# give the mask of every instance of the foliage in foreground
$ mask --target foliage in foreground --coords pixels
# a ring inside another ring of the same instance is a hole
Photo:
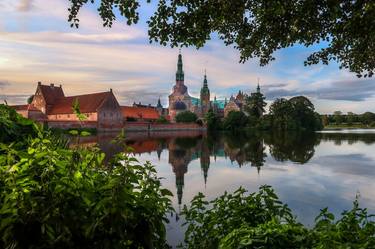
[[[228,249],[243,248],[265,248],[269,249],[286,248],[318,248],[322,249],[341,248],[375,248],[375,224],[366,210],[359,207],[357,199],[353,204],[353,209],[343,212],[341,219],[336,221],[333,215],[324,208],[315,220],[315,226],[310,229],[297,222],[290,209],[280,201],[271,186],[261,186],[258,193],[247,194],[243,187],[231,194],[226,193],[212,201],[208,202],[203,194],[199,193],[192,201],[190,207],[184,206],[183,213],[186,219],[187,230],[185,236],[186,248],[224,248]]]
[[[153,166],[148,163],[140,165],[135,158],[130,157],[125,153],[121,153],[116,156],[105,166],[104,161],[104,154],[98,148],[86,149],[81,148],[69,149],[65,143],[58,143],[51,133],[34,126],[37,134],[28,140],[23,137],[13,136],[13,140],[19,143],[4,143],[8,140],[0,140],[0,248],[159,248],[166,247],[165,229],[166,215],[172,210],[169,191],[161,187],[160,181]],[[18,116],[12,125],[18,126]],[[13,113],[9,107],[3,109]],[[23,142],[23,146],[17,145]]]
[[[23,140],[30,136],[35,136],[37,132],[36,124],[32,121],[21,116],[13,109],[3,104],[0,104],[0,143],[7,143],[14,142],[17,140]]]

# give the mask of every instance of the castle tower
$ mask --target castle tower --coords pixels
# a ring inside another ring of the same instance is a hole
[[[156,108],[160,116],[162,116],[164,114],[163,111],[163,107],[161,103],[160,97],[159,96]]]
[[[200,93],[201,109],[201,113],[203,117],[206,113],[207,113],[210,108],[210,92],[208,87],[207,76],[205,71],[203,86],[201,89]]]
[[[184,82],[184,78],[183,65],[181,52],[180,50],[178,57],[177,69],[176,74],[176,85],[182,84],[183,86]]]
[[[187,111],[192,109],[192,104],[190,95],[188,94],[188,90],[185,84],[184,83],[184,75],[182,58],[181,51],[179,52],[178,58],[176,76],[176,82],[172,89],[172,94],[169,95],[169,114],[173,123],[174,119],[175,121],[175,116],[180,112]]]

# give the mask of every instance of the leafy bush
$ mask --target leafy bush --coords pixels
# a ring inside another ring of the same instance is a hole
[[[170,122],[167,120],[165,116],[161,116],[156,120],[156,124],[157,123],[165,124]]]
[[[24,141],[28,137],[37,135],[37,125],[32,121],[23,117],[17,113],[14,109],[6,105],[0,104],[0,143],[6,143]]]
[[[196,114],[192,112],[188,111],[186,111],[178,113],[175,117],[176,122],[181,123],[194,123],[196,122],[198,118]]]
[[[207,130],[211,132],[220,130],[222,127],[221,120],[219,116],[211,109],[206,113],[205,118],[205,119],[207,126]]]
[[[160,179],[156,175],[154,167],[149,163],[143,165],[139,164],[135,158],[130,157],[125,153],[118,154],[108,164],[104,164],[104,154],[97,148],[86,149],[82,148],[70,149],[50,132],[42,130],[35,126],[35,134],[32,138],[23,140],[21,148],[13,143],[0,143],[0,248],[157,248],[167,247],[165,233],[166,214],[173,210],[169,197],[171,192],[161,187]],[[1,122],[7,124],[3,130],[8,134],[12,134],[14,127],[18,128],[19,115],[10,112],[14,117],[8,122]]]
[[[324,249],[337,248],[374,248],[375,242],[375,223],[367,213],[366,209],[359,208],[358,201],[355,201],[352,210],[343,212],[341,219],[335,222],[333,214],[329,213],[327,209],[323,209],[317,218],[315,226],[311,229],[306,228],[296,221],[289,208],[280,201],[270,186],[261,186],[259,192],[248,195],[242,187],[232,194],[226,193],[210,202],[204,201],[204,196],[201,192],[192,200],[190,208],[184,206],[183,213],[186,219],[187,230],[185,234],[185,248],[224,248],[228,249],[243,248],[320,248]]]
[[[246,126],[248,123],[248,119],[244,113],[239,111],[230,111],[227,116],[224,120],[223,123],[223,127],[225,130],[229,130],[234,131],[239,130],[242,128],[246,127]]]

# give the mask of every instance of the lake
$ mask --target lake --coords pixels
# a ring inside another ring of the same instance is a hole
[[[300,222],[308,226],[312,225],[319,210],[326,207],[338,217],[343,210],[351,209],[353,200],[358,196],[362,207],[367,207],[371,213],[375,213],[375,130],[350,130],[334,131],[330,130],[317,133],[303,134],[294,133],[274,134],[269,133],[257,134],[218,134],[210,136],[200,132],[177,132],[127,133],[127,143],[134,148],[135,155],[141,162],[150,161],[155,165],[164,186],[174,193],[173,204],[177,212],[199,192],[204,193],[210,200],[227,191],[233,191],[242,186],[251,192],[257,191],[258,187],[265,184],[272,186],[282,201],[290,207]],[[89,144],[97,143],[109,158],[122,149],[109,142],[115,137],[110,134],[99,134],[95,136],[83,138],[82,143]],[[182,217],[174,215],[167,226],[169,243],[174,247],[183,240]]]

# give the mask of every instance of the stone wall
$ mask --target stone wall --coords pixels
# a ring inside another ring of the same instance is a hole
[[[50,128],[69,129],[88,128],[97,128],[97,122],[95,121],[86,121],[82,122],[74,121],[58,121],[50,120],[48,121],[48,125]]]
[[[206,128],[197,124],[191,123],[183,123],[163,124],[154,123],[138,122],[127,122],[125,125],[125,130],[130,131],[173,131],[202,130],[206,130]]]
[[[76,114],[57,114],[55,115],[48,115],[48,120],[59,121],[79,121],[79,120]],[[87,117],[86,121],[97,121],[97,113],[82,113]]]

